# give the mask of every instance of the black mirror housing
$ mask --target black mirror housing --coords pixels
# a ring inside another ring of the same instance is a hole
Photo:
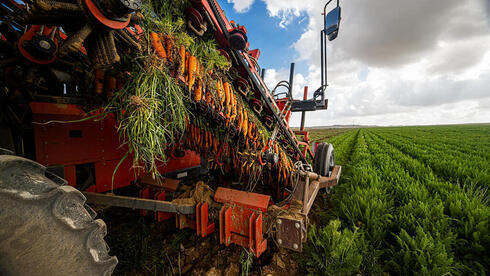
[[[325,34],[328,36],[328,40],[331,41],[335,39],[337,37],[340,25],[341,15],[341,10],[340,6],[337,6],[329,12],[325,18],[324,26],[325,30]]]

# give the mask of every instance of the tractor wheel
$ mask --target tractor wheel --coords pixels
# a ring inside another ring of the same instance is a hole
[[[330,176],[333,169],[335,165],[335,157],[334,150],[332,145],[327,143],[322,143],[317,146],[315,153],[314,162],[314,172],[322,176]]]
[[[111,275],[118,261],[116,257],[108,255],[109,249],[103,238],[106,234],[106,224],[100,219],[94,220],[95,212],[85,204],[86,199],[81,192],[70,186],[65,185],[66,181],[46,171],[45,167],[33,161],[8,154],[8,151],[0,151],[0,176],[0,275]]]
[[[314,156],[313,165],[313,171],[318,174],[319,174],[320,168],[320,164],[322,156],[323,148],[325,143],[318,143],[316,147]]]

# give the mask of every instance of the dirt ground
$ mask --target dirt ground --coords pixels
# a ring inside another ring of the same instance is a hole
[[[228,275],[302,275],[297,261],[299,254],[280,249],[272,241],[268,241],[268,250],[258,259],[249,254],[246,250],[239,246],[231,245],[227,247],[219,244],[216,232],[205,238],[198,237],[192,229],[176,230],[174,218],[160,223],[153,220],[151,212],[146,216],[142,216],[138,210],[134,210],[113,207],[98,210],[99,216],[107,223],[108,233],[106,239],[113,255],[118,256],[119,262],[113,275]]]

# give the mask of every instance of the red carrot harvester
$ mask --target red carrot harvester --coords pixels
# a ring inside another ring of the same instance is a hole
[[[1,98],[0,123],[0,213],[2,234],[19,242],[15,248],[5,241],[0,243],[0,270],[15,275],[52,275],[54,270],[63,275],[95,275],[112,272],[118,260],[110,256],[104,240],[105,225],[85,203],[141,209],[141,215],[154,214],[157,221],[171,221],[178,228],[193,228],[200,237],[216,234],[220,243],[241,245],[258,257],[267,249],[268,241],[275,240],[278,246],[301,252],[307,237],[308,214],[319,191],[337,185],[342,167],[335,165],[334,147],[326,143],[311,144],[304,128],[305,112],[327,109],[325,90],[327,86],[327,42],[337,38],[341,11],[339,4],[327,13],[328,2],[324,9],[324,28],[321,32],[321,85],[309,99],[306,86],[303,100],[293,99],[294,64],[291,65],[290,78],[269,91],[263,79],[264,71],[259,65],[260,49],[250,50],[246,28],[227,19],[216,0],[170,1],[145,3],[139,0],[21,1],[6,0],[1,2],[0,45]],[[300,131],[293,131],[289,125],[291,112],[302,112]],[[133,187],[137,194],[124,193],[126,187]]]

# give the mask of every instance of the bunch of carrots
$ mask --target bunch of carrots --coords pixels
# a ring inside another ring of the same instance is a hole
[[[217,138],[216,132],[196,123],[187,122],[185,140],[184,144],[188,148],[192,149],[209,158],[215,166],[221,166],[220,158],[225,157],[231,158],[233,167],[241,169],[241,171],[250,172],[255,162],[249,161],[254,152],[258,152],[263,148],[265,139],[262,132],[258,130],[257,126],[249,116],[248,110],[240,100],[232,84],[209,71],[205,71],[198,58],[183,46],[177,47],[171,36],[150,32],[152,45],[158,57],[168,64],[169,68],[176,68],[170,73],[175,77],[184,81],[189,92],[187,96],[198,103],[202,103],[224,116],[226,127],[237,129],[239,140],[244,141],[244,150],[249,153],[240,152],[237,148],[230,147],[228,142]],[[279,180],[289,183],[291,174],[293,170],[293,163],[282,149],[275,144],[274,150],[279,157],[279,162],[274,166],[277,170],[277,176]],[[215,88],[203,79],[206,73],[214,77]],[[177,58],[174,60],[174,53]]]

